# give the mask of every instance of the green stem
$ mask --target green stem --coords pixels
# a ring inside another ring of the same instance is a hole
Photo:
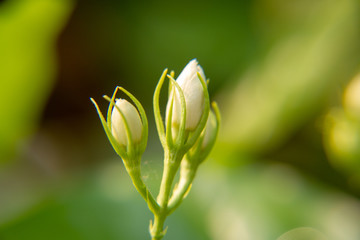
[[[165,234],[165,233],[162,229],[164,228],[164,224],[166,216],[167,215],[162,215],[162,216],[155,214],[154,217],[154,223],[151,230],[152,240],[161,240]]]
[[[167,208],[167,205],[172,185],[172,183],[176,174],[179,164],[178,165],[175,161],[171,161],[171,156],[167,157],[166,156],[163,173],[163,177],[161,182],[159,196],[158,195],[158,200],[160,207],[164,209]]]
[[[179,167],[181,158],[182,158],[181,154],[177,151],[172,152],[168,151],[165,151],[165,155],[163,175],[160,187],[158,198],[157,198],[160,209],[158,213],[154,214],[154,222],[151,228],[151,234],[153,240],[158,240],[162,239],[165,233],[164,228],[164,224],[165,220],[168,215],[168,203],[171,190],[174,179],[177,171]]]
[[[149,208],[154,214],[159,211],[159,207],[157,203],[154,198],[150,192],[147,188],[145,184],[142,179],[140,168],[139,166],[137,167],[129,167],[129,166],[125,164],[126,169],[132,180],[133,184],[137,190],[144,199],[148,204]]]
[[[180,179],[176,189],[174,189],[173,194],[170,199],[169,201],[168,208],[168,214],[171,214],[181,203],[185,196],[188,192],[189,191],[194,178],[196,173],[197,167],[194,166],[185,159],[184,159],[181,166],[180,173]]]

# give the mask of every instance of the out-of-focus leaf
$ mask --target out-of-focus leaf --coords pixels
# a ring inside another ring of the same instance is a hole
[[[360,230],[358,226],[360,219],[360,204],[358,200],[349,195],[340,193],[335,189],[326,188],[303,177],[296,170],[285,165],[250,164],[236,169],[223,168],[209,162],[200,169],[187,201],[194,201],[198,203],[197,213],[203,215],[207,222],[207,230],[211,235],[212,240],[252,240],[256,239],[267,240],[274,240],[290,229],[307,226],[317,229],[331,239],[356,240],[360,238]]]
[[[51,89],[53,83],[56,70],[55,59],[55,44],[59,31],[62,27],[70,13],[73,5],[71,0],[13,0],[0,3],[0,108],[1,112],[0,127],[0,162],[4,162],[10,158],[19,142],[27,137],[35,128],[41,112]]]
[[[300,227],[302,228],[297,228],[285,233],[276,240],[327,240],[328,238],[323,234],[317,230],[307,227]]]
[[[359,50],[358,46],[360,29],[359,20],[359,3],[355,0],[336,1],[326,0],[317,4],[317,11],[310,11],[305,18],[299,13],[297,24],[294,24],[293,29],[275,42],[267,56],[244,76],[238,86],[230,90],[231,94],[226,92],[220,106],[223,111],[223,126],[220,136],[219,153],[238,151],[243,152],[257,153],[271,149],[280,145],[293,133],[320,110],[329,94],[333,93],[337,83],[345,80],[354,71],[359,59],[352,53]],[[310,3],[308,9],[313,7]]]

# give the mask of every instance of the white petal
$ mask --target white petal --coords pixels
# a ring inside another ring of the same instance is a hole
[[[142,136],[142,124],[141,119],[137,110],[131,103],[124,99],[118,99],[116,102],[116,106],[121,110],[128,124],[132,137],[133,142],[136,143],[140,141]],[[112,133],[115,138],[119,143],[121,145],[126,146],[128,142],[127,139],[127,135],[124,121],[119,111],[114,106],[111,117],[112,127]]]
[[[198,64],[197,60],[195,59],[188,63],[179,76],[176,80],[182,90],[184,94],[186,105],[186,124],[185,128],[188,130],[194,130],[198,124],[203,113],[204,106],[204,94],[201,82],[197,75],[198,71],[205,80],[205,75],[202,69]],[[172,121],[174,125],[179,125],[181,120],[181,105],[180,96],[177,90],[176,90],[173,109],[173,117]],[[174,96],[173,92],[170,96],[169,101]]]
[[[176,81],[180,86],[186,82],[188,78],[190,78],[195,75],[196,75],[198,63],[196,59],[193,59],[187,64],[178,77]]]

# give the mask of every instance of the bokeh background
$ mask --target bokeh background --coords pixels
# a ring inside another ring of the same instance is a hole
[[[303,227],[284,235],[281,239],[313,239],[352,240],[360,240],[360,62],[360,4],[358,0],[289,0],[196,1],[36,0],[1,0],[0,8],[0,240],[48,240],[149,239],[148,225],[152,216],[145,203],[134,189],[121,163],[107,140],[90,98],[94,97],[105,113],[107,104],[102,95],[110,95],[117,85],[125,87],[143,103],[150,122],[148,146],[142,161],[143,178],[156,196],[162,168],[162,152],[154,125],[151,101],[154,88],[164,68],[174,69],[177,75],[192,58],[197,58],[210,81],[209,90],[212,98],[218,102],[223,119],[218,140],[210,157],[200,168],[191,192],[177,211],[167,219],[168,231],[165,239],[272,240],[293,229]],[[164,95],[162,106],[167,102]]]

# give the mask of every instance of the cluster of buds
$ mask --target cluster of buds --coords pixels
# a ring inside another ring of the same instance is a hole
[[[159,194],[156,201],[153,197],[142,180],[140,171],[141,157],[146,148],[148,132],[148,124],[144,109],[138,100],[126,90],[120,87],[116,88],[111,98],[107,96],[103,97],[110,102],[109,104],[106,121],[95,101],[91,99],[95,106],[107,136],[114,149],[123,160],[125,166],[136,188],[148,204],[149,208],[154,214],[154,222],[150,226],[151,239],[161,239],[165,233],[163,230],[165,218],[178,207],[189,190],[199,165],[204,161],[210,152],[215,142],[219,128],[220,116],[216,103],[212,103],[211,109],[205,74],[195,58],[185,67],[176,80],[174,78],[174,72],[170,73],[165,69],[157,85],[154,95],[154,108],[155,120],[160,140],[164,149],[164,169]],[[169,94],[164,125],[160,110],[159,101],[161,89],[166,78],[169,78]],[[135,105],[124,99],[115,99],[118,90],[124,92],[132,101]],[[180,167],[180,178],[176,188],[171,192],[174,178]]]
[[[216,103],[212,103],[216,112],[215,126],[214,121],[210,121],[213,117],[209,118],[210,106],[209,96],[204,71],[198,63],[196,59],[190,61],[180,74],[176,81],[174,79],[174,73],[167,75],[167,70],[164,71],[156,88],[154,96],[154,113],[160,139],[163,145],[164,149],[176,149],[182,153],[188,152],[202,136],[207,136],[205,142],[201,140],[204,144],[211,143],[210,137],[216,138],[218,123],[219,115]],[[165,132],[159,108],[159,95],[166,75],[169,79],[169,96],[166,111],[166,130]],[[205,134],[206,131],[210,133]],[[209,123],[209,126],[205,126]]]

